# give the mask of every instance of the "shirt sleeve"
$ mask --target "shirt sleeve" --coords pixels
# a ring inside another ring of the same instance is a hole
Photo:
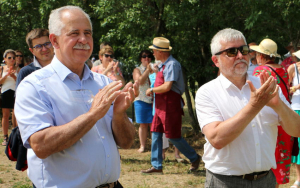
[[[197,91],[196,96],[195,103],[197,116],[200,126],[201,130],[202,130],[204,126],[210,123],[218,121],[224,121],[224,120],[220,112],[220,111],[214,102],[213,103],[212,95],[210,95],[209,91],[206,87],[202,87]]]
[[[180,69],[182,68],[174,63],[171,64],[165,67],[164,72],[163,70],[164,79],[166,82],[169,81],[178,81],[180,73]]]
[[[28,138],[33,134],[38,131],[54,125],[55,125],[53,111],[50,104],[47,99],[45,94],[42,89],[39,85],[37,81],[35,82],[30,82],[24,78],[24,81],[19,85],[16,93],[15,112],[23,143],[26,148],[31,148],[28,142]]]

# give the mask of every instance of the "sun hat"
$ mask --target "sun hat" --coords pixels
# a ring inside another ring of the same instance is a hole
[[[295,55],[299,60],[300,58],[300,50],[297,51],[291,54]]]
[[[153,39],[153,45],[149,46],[150,49],[153,49],[161,51],[171,51],[172,49],[172,47],[170,45],[170,41],[167,39],[163,37],[157,37]]]
[[[251,49],[257,52],[267,55],[271,57],[282,57],[278,54],[277,53],[277,45],[273,40],[269,39],[265,39],[261,41],[259,45],[256,45],[250,46],[250,50]]]

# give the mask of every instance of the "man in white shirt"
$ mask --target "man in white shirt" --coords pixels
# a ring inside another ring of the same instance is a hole
[[[207,170],[205,187],[216,187],[220,188],[237,187],[251,187],[256,188],[275,187],[276,181],[274,174],[269,170],[276,167],[275,158],[274,154],[277,136],[277,125],[281,124],[286,132],[291,135],[296,137],[300,136],[300,116],[292,111],[288,102],[286,101],[274,79],[265,72],[258,78],[247,75],[247,71],[249,60],[249,48],[242,33],[233,29],[225,29],[218,32],[213,38],[211,44],[212,60],[219,69],[222,74],[215,79],[204,85],[198,91],[196,97],[196,106],[197,114],[202,131],[205,135],[206,143],[204,147],[203,161]]]

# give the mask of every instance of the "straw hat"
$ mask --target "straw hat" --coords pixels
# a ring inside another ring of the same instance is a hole
[[[251,49],[257,52],[267,55],[271,57],[282,57],[278,54],[277,53],[277,45],[273,40],[269,39],[264,39],[264,41],[263,39],[257,47],[257,45],[251,46],[250,45],[250,49]]]
[[[153,45],[149,46],[150,49],[153,49],[161,51],[171,51],[172,49],[172,47],[170,45],[170,41],[167,39],[163,37],[157,37],[153,39]]]
[[[295,55],[299,60],[300,58],[300,50],[297,51],[292,54]]]

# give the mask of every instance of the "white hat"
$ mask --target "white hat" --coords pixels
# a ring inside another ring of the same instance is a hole
[[[250,50],[251,49],[257,52],[267,55],[271,57],[282,57],[278,54],[277,53],[277,45],[273,40],[269,39],[266,39],[262,40],[258,46],[256,45],[250,46]]]
[[[292,54],[295,55],[299,60],[300,58],[300,50],[297,51]]]

